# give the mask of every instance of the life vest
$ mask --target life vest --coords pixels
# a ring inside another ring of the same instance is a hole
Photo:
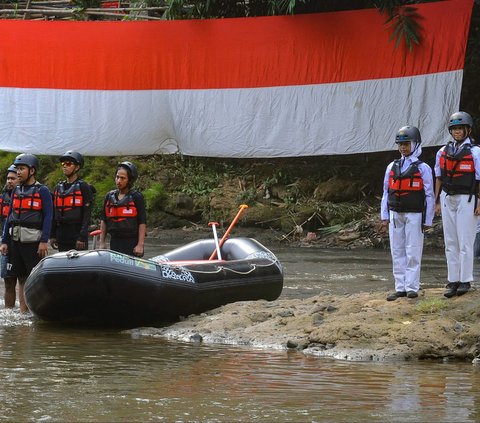
[[[12,191],[5,190],[1,195],[0,198],[0,224],[3,228],[3,224],[4,224],[9,212],[11,203],[11,197]]]
[[[105,205],[105,214],[106,218],[107,232],[121,238],[125,238],[136,237],[138,234],[138,225],[137,221],[138,211],[131,192],[127,194],[120,200],[117,198],[118,190],[113,190],[108,193]]]
[[[42,205],[42,201],[39,190],[42,185],[37,182],[35,184],[28,186],[19,185],[14,188],[12,196],[11,206],[10,225],[13,226],[20,226],[30,228],[41,229],[43,221]]]
[[[395,160],[389,175],[388,202],[389,209],[399,212],[417,212],[422,213],[425,209],[425,201],[424,182],[418,167],[421,162],[419,161],[413,163],[403,172],[401,172],[401,160]]]
[[[475,169],[473,157],[471,150],[473,146],[470,144],[466,144],[454,153],[454,146],[453,142],[449,142],[445,147],[441,154],[439,162],[440,166],[441,174],[442,189],[448,194],[473,194],[475,190]]]
[[[83,214],[83,209],[85,201],[81,188],[81,180],[76,180],[69,188],[65,188],[66,181],[61,182],[55,187],[54,194],[54,207],[55,221],[63,223],[78,223],[82,222]]]

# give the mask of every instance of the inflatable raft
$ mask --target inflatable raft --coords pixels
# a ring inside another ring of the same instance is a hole
[[[216,246],[214,240],[202,240],[193,242],[160,256],[147,260],[137,258],[108,250],[72,251],[52,255],[42,259],[29,276],[25,285],[25,299],[32,313],[42,320],[102,324],[143,325],[176,320],[182,316],[200,313],[231,302],[255,300],[275,300],[281,294],[283,286],[283,271],[281,265],[273,253],[257,241],[250,238],[228,238],[221,248],[221,260],[208,260]]]

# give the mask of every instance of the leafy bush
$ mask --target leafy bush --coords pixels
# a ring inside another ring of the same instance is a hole
[[[164,187],[159,183],[153,183],[150,187],[143,191],[144,199],[145,197],[147,211],[151,211],[160,209],[167,196]]]

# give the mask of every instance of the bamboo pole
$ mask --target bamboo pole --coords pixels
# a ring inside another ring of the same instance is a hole
[[[26,4],[25,9],[29,9],[31,4],[31,0],[27,0]],[[24,13],[23,18],[25,20],[27,20],[30,16],[30,14],[28,13]]]
[[[136,11],[140,12],[145,11],[156,11],[154,10],[162,11],[163,8],[124,8],[92,9],[65,9],[53,8],[47,9],[25,8],[23,9],[0,9],[0,15],[9,14],[15,15],[28,14],[36,15],[41,14],[48,16],[72,16],[76,14],[94,15],[103,16],[114,17],[118,19],[126,17],[130,15],[124,12]],[[164,18],[145,15],[141,15],[136,18],[147,20],[161,20]],[[118,13],[123,12],[125,13]]]
[[[120,11],[124,12],[135,11],[159,11],[163,12],[167,9],[164,7],[131,7],[109,8],[88,8],[84,9],[70,8],[59,8],[55,7],[47,8],[49,7],[43,9],[36,6],[35,4],[30,7],[18,8],[0,8],[0,13],[6,13],[15,12],[19,13],[28,12],[44,12],[57,11],[61,13],[72,13],[81,11],[86,13],[108,11]]]

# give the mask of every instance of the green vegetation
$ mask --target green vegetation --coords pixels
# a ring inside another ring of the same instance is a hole
[[[166,198],[166,193],[163,186],[159,183],[152,183],[152,185],[143,192],[147,206],[147,211],[152,211],[157,209],[161,207],[163,202]]]
[[[272,159],[227,159],[188,157],[180,155],[160,155],[139,157],[85,157],[85,166],[81,173],[82,178],[96,188],[96,196],[93,214],[94,221],[99,217],[104,197],[108,191],[115,188],[114,179],[116,166],[120,161],[131,160],[137,165],[139,176],[135,186],[145,195],[150,227],[160,226],[166,228],[181,227],[192,223],[204,225],[210,221],[228,221],[237,212],[239,204],[249,204],[249,211],[245,216],[246,224],[281,230],[287,233],[300,226],[309,232],[323,228],[328,232],[346,225],[354,225],[375,207],[370,203],[377,203],[374,192],[380,185],[379,180],[389,159],[383,158],[374,165],[366,159],[363,163],[356,156],[329,157],[327,165],[315,157],[307,158]],[[52,190],[57,183],[64,179],[57,156],[39,156],[40,164],[38,179]],[[0,164],[5,170],[13,161],[17,154],[2,152],[0,156]],[[339,182],[339,173],[348,178]],[[340,194],[342,198],[327,198]],[[350,188],[346,189],[340,183]]]
[[[437,313],[448,308],[447,301],[441,298],[433,297],[435,298],[428,298],[420,301],[415,307],[418,312],[426,314],[432,314]]]

